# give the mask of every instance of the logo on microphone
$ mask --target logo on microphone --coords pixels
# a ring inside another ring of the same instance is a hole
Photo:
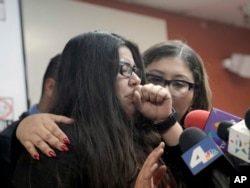
[[[203,163],[204,164],[211,160],[212,160],[212,158],[216,156],[219,153],[218,150],[214,149],[210,149],[207,151],[205,151],[201,148],[203,147],[198,146],[198,147],[194,149],[192,155],[190,163],[190,167],[192,168],[196,167],[199,163]]]
[[[230,128],[229,137],[228,152],[233,155],[249,163],[250,163],[250,131],[246,128],[245,121],[243,120],[234,125]]]
[[[250,139],[248,142],[241,139],[240,138],[240,137],[237,133],[236,138],[235,140],[230,140],[230,141],[234,146],[234,152],[237,156],[237,153],[240,153],[238,152],[242,153],[247,156],[248,160],[250,160]]]
[[[208,137],[207,137],[195,145],[182,155],[182,157],[186,164],[189,168],[191,172],[195,175],[205,168],[214,161],[222,155],[222,152],[216,144]]]
[[[234,152],[236,153],[241,152],[247,155],[248,154],[249,146],[248,148],[249,143],[241,139],[240,138],[240,137],[237,133],[236,138],[235,140],[230,140],[231,143],[235,146],[235,150]]]
[[[228,113],[216,108],[212,108],[212,109],[209,116],[205,126],[205,128],[204,130],[210,138],[212,138],[215,143],[219,146],[222,151],[227,152],[227,148],[228,144],[218,136],[217,131],[219,124],[222,121],[231,121],[236,122],[240,121],[240,118],[229,113]]]

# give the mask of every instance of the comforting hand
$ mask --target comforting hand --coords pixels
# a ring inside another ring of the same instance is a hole
[[[37,148],[47,155],[51,157],[55,157],[55,152],[50,146],[54,147],[62,151],[67,151],[68,149],[66,144],[69,144],[70,142],[68,138],[64,133],[57,125],[56,123],[62,123],[69,124],[73,123],[73,120],[69,118],[64,116],[56,115],[45,113],[40,113],[42,114],[31,115],[27,117],[21,121],[17,128],[16,133],[17,138],[31,155],[35,159],[39,160],[39,155],[36,149]]]
[[[160,158],[164,151],[164,146],[165,146],[164,142],[161,142],[158,147],[153,150],[147,158],[144,163],[141,170],[140,171],[136,180],[135,187],[136,188],[156,188],[158,184],[162,181],[165,176],[166,172],[166,167],[165,165],[159,166],[158,163],[159,158]]]
[[[166,119],[170,114],[171,113],[172,103],[172,99],[168,89],[165,88],[158,85],[148,84],[144,85],[140,85],[136,87],[134,94],[134,98],[135,104],[138,110],[146,117],[154,121],[158,121]]]

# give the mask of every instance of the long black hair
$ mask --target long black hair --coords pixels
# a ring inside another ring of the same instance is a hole
[[[95,31],[79,35],[70,40],[66,45],[62,54],[62,60],[58,72],[58,81],[57,86],[56,99],[52,113],[64,115],[72,118],[76,121],[73,126],[75,138],[74,148],[69,151],[77,155],[78,170],[72,169],[78,177],[78,186],[95,187],[107,187],[112,188],[133,187],[135,179],[142,164],[148,154],[159,142],[160,138],[156,136],[147,140],[143,134],[150,132],[150,128],[143,130],[145,122],[140,114],[137,114],[134,119],[126,119],[125,112],[116,94],[115,82],[119,69],[119,55],[118,51],[119,47],[124,46],[128,47],[131,51],[137,67],[143,70],[143,65],[138,47],[133,43],[116,34],[100,31]],[[146,81],[142,76],[142,83]],[[63,182],[66,180],[59,179]]]

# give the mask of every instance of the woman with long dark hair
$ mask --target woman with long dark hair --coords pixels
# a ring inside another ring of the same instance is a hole
[[[95,187],[102,188],[155,187],[153,186],[165,187],[170,184],[175,188],[175,183],[170,172],[166,174],[166,164],[159,158],[163,153],[164,144],[160,141],[164,141],[166,145],[173,146],[177,145],[182,129],[176,121],[175,112],[172,108],[172,98],[167,88],[150,84],[145,85],[144,69],[139,50],[135,44],[116,34],[99,31],[86,33],[72,38],[66,45],[62,54],[62,61],[59,67],[55,99],[51,113],[66,116],[75,120],[71,126],[60,122],[59,126],[66,134],[70,141],[69,145],[64,145],[64,150],[70,152],[51,151],[47,154],[52,158],[34,150],[32,156],[40,161],[32,159],[26,151],[20,157],[17,164],[15,174],[15,182],[17,187],[47,187]],[[25,120],[17,127],[17,135],[21,135],[19,131],[25,124]]]

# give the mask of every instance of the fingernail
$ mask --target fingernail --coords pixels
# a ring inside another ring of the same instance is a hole
[[[70,144],[70,142],[68,138],[64,138],[63,141],[65,144]]]
[[[51,150],[50,152],[49,150],[49,156],[52,157],[56,157],[56,153],[55,152]]]
[[[62,145],[61,148],[63,151],[69,151],[68,147],[66,145]]]
[[[39,154],[34,154],[33,158],[36,160],[40,160]]]

